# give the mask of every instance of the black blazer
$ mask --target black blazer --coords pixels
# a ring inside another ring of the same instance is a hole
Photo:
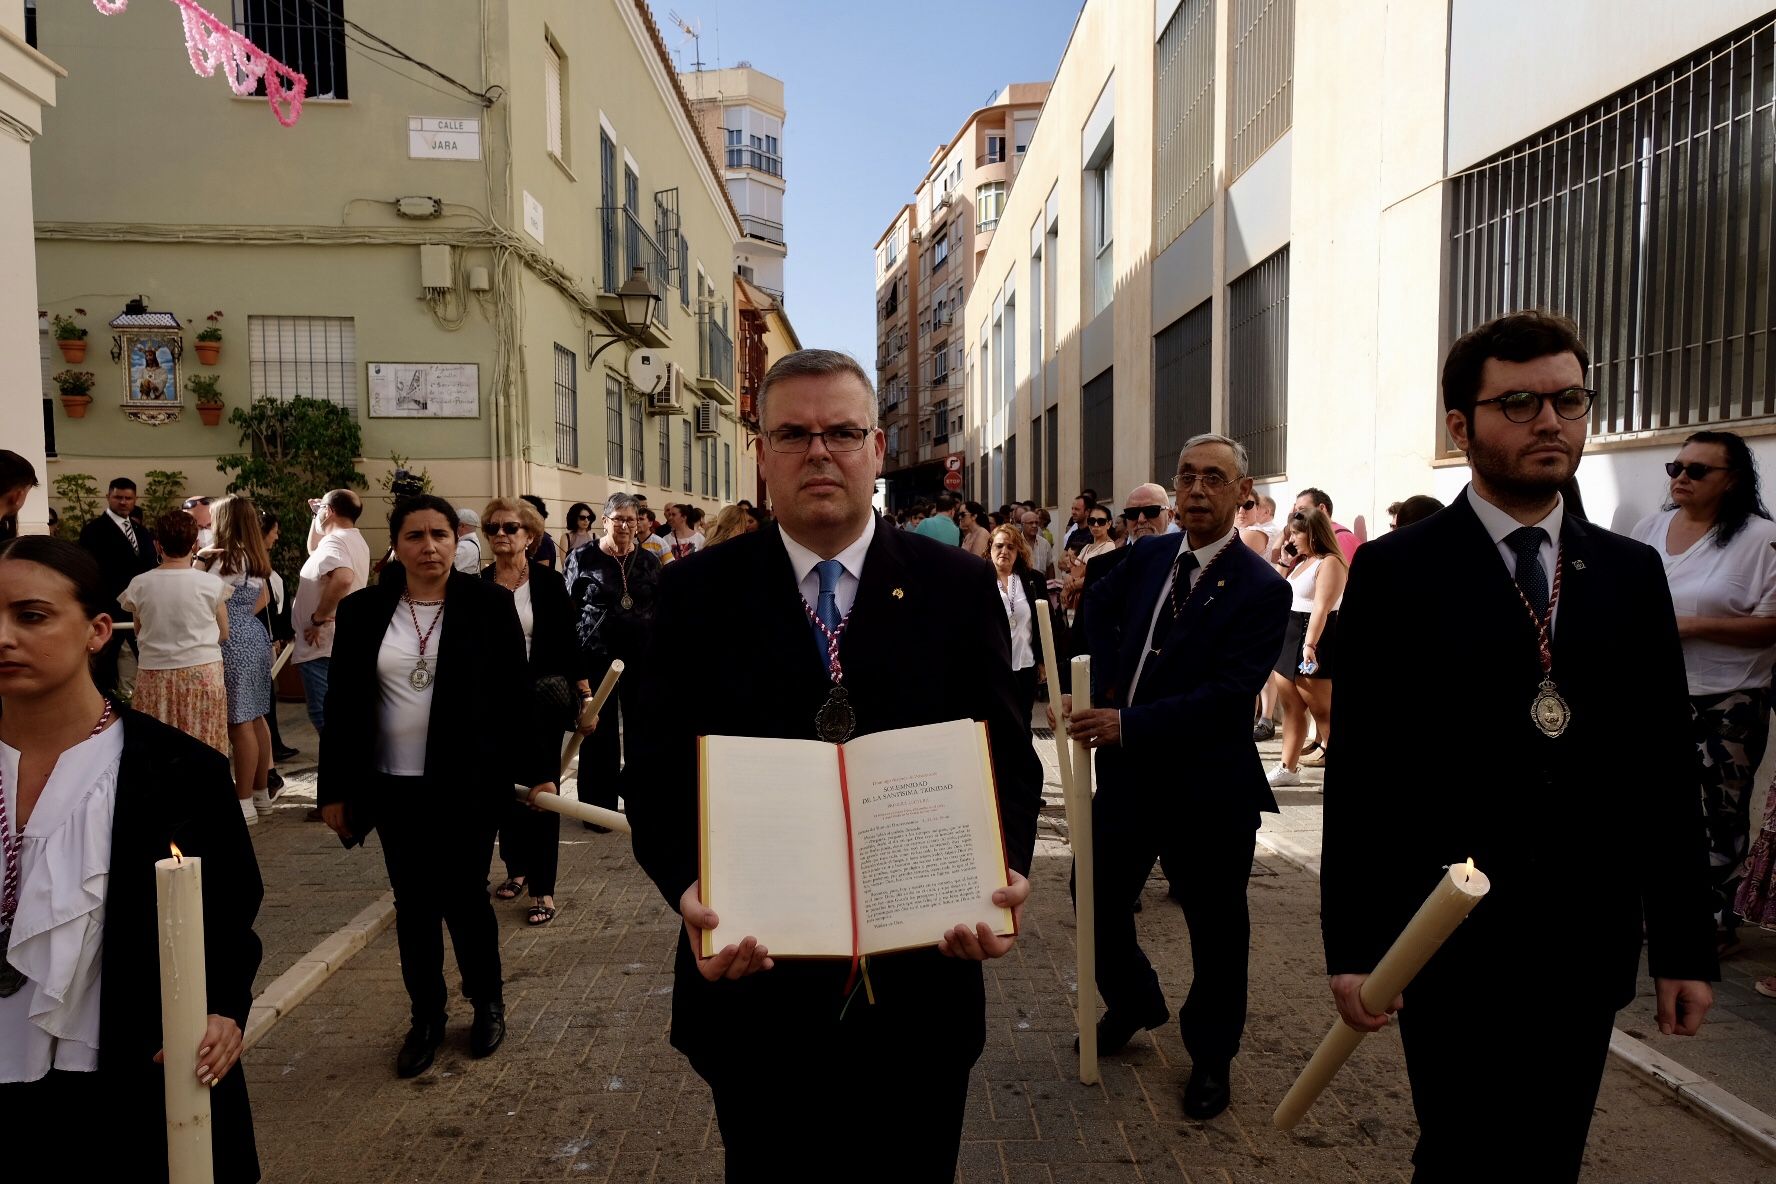
[[[133,548],[122,529],[102,510],[99,515],[84,525],[79,536],[79,543],[98,563],[106,592],[111,599],[110,616],[127,621],[132,617],[116,603],[117,598],[134,577],[157,566],[158,557],[152,534],[145,526],[134,526],[138,545]]]
[[[1021,583],[1026,598],[1030,605],[1029,636],[1027,640],[1035,656],[1036,664],[1039,668],[1045,664],[1035,606],[1037,602],[1049,600],[1048,585],[1046,579],[1038,571],[1026,567],[1014,571],[1014,577]]]
[[[666,565],[657,610],[663,623],[641,673],[642,717],[653,722],[637,736],[636,767],[647,772],[628,800],[636,856],[673,909],[699,873],[697,736],[719,734],[814,739],[814,718],[830,686],[778,527],[774,525]],[[862,734],[964,718],[987,722],[1008,865],[1027,875],[1032,858],[1043,777],[1010,667],[1007,619],[990,564],[955,547],[896,529],[878,518],[842,647],[844,677]],[[672,1041],[695,1059],[739,1048],[736,1032],[767,1040],[771,1031],[795,1032],[808,1014],[836,1015],[849,966],[840,960],[780,961],[773,970],[741,982],[705,983],[680,930]],[[985,1037],[980,966],[921,950],[870,959],[877,997],[931,1008],[933,1048],[948,1046],[972,1059]],[[717,603],[735,627],[709,631],[688,627]]]
[[[528,564],[528,577],[533,615],[532,636],[527,668],[532,680],[553,675],[561,676],[572,682],[587,677],[580,662],[577,640],[574,635],[572,606],[562,574],[532,560]],[[494,576],[496,565],[490,564],[479,573],[485,582],[497,585]]]
[[[1368,542],[1357,555],[1340,614],[1332,747],[1325,788],[1322,925],[1330,973],[1368,973],[1447,866],[1473,857],[1493,890],[1419,977],[1429,987],[1445,975],[1519,973],[1559,965],[1565,999],[1619,1009],[1633,999],[1643,922],[1650,968],[1655,977],[1715,978],[1698,761],[1691,732],[1685,669],[1663,565],[1652,549],[1566,514],[1561,533],[1561,592],[1553,638],[1553,676],[1573,715],[1564,735],[1550,741],[1531,722],[1530,705],[1541,679],[1535,630],[1505,563],[1465,495],[1426,521]],[[1435,726],[1425,726],[1426,702],[1436,703]]]
[[[454,570],[447,581],[427,743],[426,776],[463,790],[492,809],[505,805],[514,784],[535,785],[556,780],[557,773],[536,745],[503,741],[498,725],[517,703],[527,708],[532,700],[521,629],[511,594],[493,582]],[[390,620],[402,607],[402,582],[367,587],[346,597],[339,605],[317,779],[319,804],[345,802],[358,839],[375,824],[376,736],[381,692],[376,663]]]
[[[114,811],[101,970],[99,1070],[108,1099],[103,1140],[127,1153],[131,1178],[166,1180],[164,1093],[165,1070],[151,1059],[162,1048],[157,900],[153,864],[168,857],[170,842],[203,861],[203,914],[209,1012],[231,1017],[244,1031],[263,949],[252,927],[263,895],[259,868],[236,798],[227,760],[220,753],[144,714],[125,709],[119,713],[125,738]],[[260,1179],[243,1067],[236,1065],[211,1092],[215,1178],[221,1184]],[[196,1048],[170,1051],[173,1064],[195,1071]]]
[[[1120,709],[1121,745],[1099,750],[1099,776],[1105,788],[1157,786],[1182,808],[1256,822],[1258,813],[1277,808],[1250,734],[1253,705],[1280,653],[1291,599],[1288,583],[1235,536],[1202,574],[1174,622],[1164,611],[1154,640],[1162,652],[1147,659],[1132,700],[1128,695],[1167,576],[1188,535],[1181,533],[1142,538],[1083,594],[1088,646],[1092,659],[1093,704]]]

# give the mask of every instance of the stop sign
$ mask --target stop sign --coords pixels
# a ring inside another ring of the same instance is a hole
[[[952,470],[945,474],[943,483],[945,489],[951,492],[960,492],[963,487],[963,474]]]

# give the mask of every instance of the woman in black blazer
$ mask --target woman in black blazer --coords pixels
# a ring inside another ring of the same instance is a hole
[[[486,893],[486,875],[495,832],[514,783],[553,790],[555,771],[534,744],[508,742],[506,722],[524,714],[531,691],[518,616],[511,593],[477,577],[452,570],[458,518],[449,503],[430,494],[398,501],[389,517],[394,555],[405,575],[352,594],[339,605],[316,792],[325,822],[349,845],[378,829],[395,897],[397,937],[414,1020],[397,1058],[397,1071],[406,1078],[426,1071],[443,1039],[446,1002],[441,925],[449,926],[465,993],[472,1001],[471,1053],[486,1057],[500,1045],[505,1031],[497,921]]]
[[[103,1115],[103,1137],[79,1143],[80,1174],[93,1179],[167,1180],[160,999],[159,946],[154,865],[175,842],[185,855],[203,858],[203,906],[209,1021],[200,1047],[167,1050],[175,1069],[212,1083],[212,1138],[216,1182],[248,1184],[260,1178],[244,1075],[236,1069],[262,947],[252,928],[262,895],[261,879],[223,755],[144,714],[113,707],[94,686],[89,661],[111,638],[107,593],[97,563],[79,546],[31,535],[0,546],[0,798],[6,812],[0,834],[22,833],[18,846],[0,840],[20,877],[15,914],[0,917],[0,927],[24,935],[6,953],[21,975],[0,984],[0,1110],[10,1131],[65,1131],[71,1114]],[[89,925],[102,916],[99,947],[75,960],[50,956],[47,939],[54,931]],[[103,913],[60,889],[104,872]]]
[[[1006,611],[1011,640],[1012,663],[1024,721],[1028,724],[1034,706],[1036,689],[1043,676],[1035,605],[1047,597],[1047,586],[1042,574],[1030,568],[1031,556],[1027,541],[1016,527],[1000,526],[992,532],[989,542],[988,557],[994,569],[1002,605]]]
[[[481,511],[482,529],[495,562],[481,571],[481,577],[513,594],[525,640],[532,689],[533,740],[544,758],[559,765],[563,733],[576,722],[581,701],[573,686],[581,676],[570,602],[562,575],[532,558],[546,534],[541,516],[526,502],[512,498],[495,498]],[[494,892],[496,900],[513,900],[527,888],[532,901],[526,919],[531,926],[546,924],[556,915],[554,894],[559,858],[560,815],[524,805],[514,797],[508,800],[500,827],[499,849],[508,877]],[[520,742],[526,742],[525,720],[514,723]]]

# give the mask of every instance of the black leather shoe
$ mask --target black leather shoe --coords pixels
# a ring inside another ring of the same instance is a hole
[[[290,761],[300,754],[300,750],[293,747],[284,746],[279,748],[274,749],[274,761],[281,763]]]
[[[1187,1116],[1198,1121],[1206,1121],[1223,1112],[1230,1104],[1230,1066],[1226,1064],[1212,1064],[1200,1062],[1194,1065],[1183,1092],[1183,1109]]]
[[[445,1022],[441,1018],[435,1021],[425,1022],[414,1021],[397,1055],[397,1074],[403,1078],[411,1078],[422,1074],[433,1064],[436,1052],[444,1040]]]
[[[1165,1024],[1170,1018],[1170,1012],[1162,1006],[1153,1016],[1141,1019],[1130,1018],[1114,1010],[1107,1011],[1097,1024],[1098,1055],[1109,1055],[1121,1051],[1137,1031],[1155,1029]],[[1077,1036],[1073,1044],[1076,1052],[1080,1046]]]
[[[473,1056],[480,1058],[491,1055],[502,1043],[506,1033],[504,1003],[475,1004],[470,1037],[470,1049]]]

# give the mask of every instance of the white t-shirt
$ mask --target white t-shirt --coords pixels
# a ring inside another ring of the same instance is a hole
[[[481,550],[478,540],[471,534],[460,538],[456,545],[453,565],[455,569],[470,574],[478,574],[481,568]]]
[[[531,585],[528,579],[513,592],[517,612],[523,634],[527,661],[530,656],[534,623],[534,612],[531,595]]]
[[[690,535],[681,539],[670,531],[659,539],[664,548],[663,561],[669,562],[674,559],[687,557],[706,546],[706,536],[698,529]]]
[[[1026,594],[1021,580],[1014,574],[1008,581],[995,580],[1001,600],[1007,612],[1011,638],[1011,663],[1014,671],[1035,666],[1035,658],[1031,641],[1030,621],[1033,610]]]
[[[1678,556],[1667,553],[1666,535],[1677,510],[1664,510],[1646,517],[1634,529],[1630,536],[1653,547],[1663,561],[1677,616],[1728,617],[1776,617],[1776,522],[1751,516],[1725,549],[1717,546],[1713,529]],[[1776,663],[1776,647],[1751,648],[1691,637],[1682,643],[1691,696],[1721,694],[1743,689],[1769,686]]]
[[[334,622],[328,621],[320,627],[317,645],[308,645],[303,635],[320,604],[321,592],[320,582],[330,571],[345,567],[353,573],[347,594],[363,588],[368,582],[370,559],[367,545],[360,531],[353,528],[331,531],[314,539],[314,544],[300,571],[298,587],[292,606],[291,622],[296,634],[291,662],[300,663],[330,656],[334,635]]]
[[[380,688],[379,721],[376,750],[377,768],[383,773],[399,776],[423,776],[426,770],[426,751],[434,682],[416,691],[409,679],[420,658],[419,641],[407,604],[403,600],[392,617],[378,654],[377,669]],[[427,640],[425,660],[434,680],[438,671],[438,655],[445,625],[440,619]],[[432,625],[434,616],[444,611],[442,606],[413,605],[421,632]]]
[[[121,594],[118,602],[135,616],[140,668],[146,670],[173,670],[221,662],[220,633],[215,609],[229,596],[230,586],[213,574],[193,567],[157,568],[135,576]]]

